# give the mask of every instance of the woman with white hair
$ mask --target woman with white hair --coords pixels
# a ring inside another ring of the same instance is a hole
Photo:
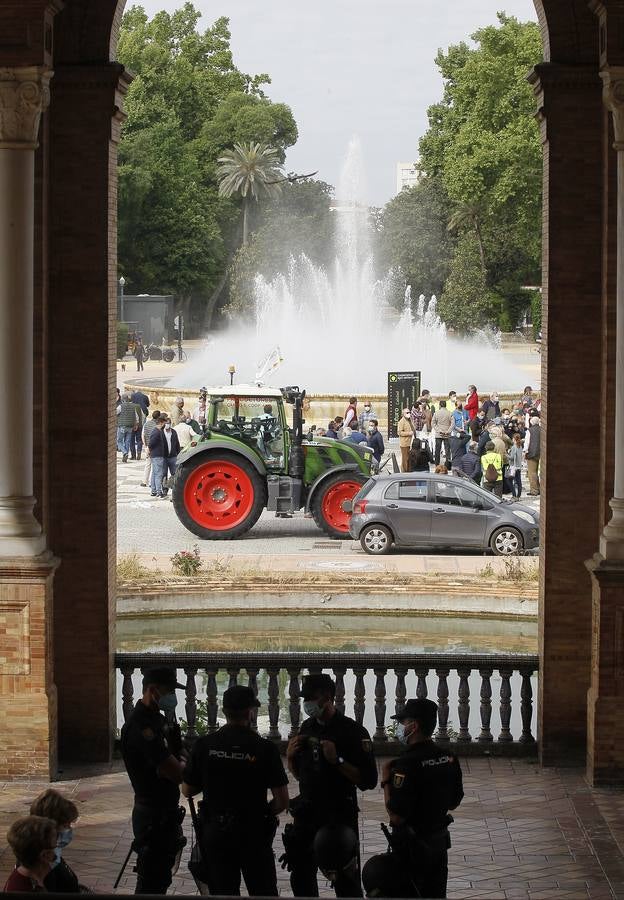
[[[184,410],[184,399],[179,396],[175,398],[173,407],[170,416],[172,428],[176,426],[181,422],[184,421],[188,418],[188,414]]]

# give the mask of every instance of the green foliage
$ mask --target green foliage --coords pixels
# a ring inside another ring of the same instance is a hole
[[[478,244],[473,233],[466,231],[459,239],[438,308],[439,314],[448,325],[459,332],[466,333],[498,321],[501,303],[500,297],[488,288],[481,264]]]
[[[420,142],[420,168],[427,177],[440,179],[451,203],[450,227],[460,235],[471,231],[479,249],[488,287],[503,297],[504,325],[514,327],[526,303],[517,292],[521,284],[539,279],[540,268],[542,155],[535,115],[535,103],[532,91],[526,80],[527,73],[542,57],[541,38],[536,23],[524,23],[500,13],[498,26],[488,26],[472,35],[476,48],[463,43],[439,52],[436,61],[444,80],[443,100],[428,109],[429,129]]]
[[[128,336],[129,328],[127,324],[118,321],[117,324],[117,352],[116,350],[117,359],[123,359],[127,352],[128,348]]]
[[[305,253],[315,264],[327,266],[331,261],[333,250],[334,219],[330,209],[332,188],[323,182],[308,179],[292,183],[286,181],[278,198],[264,204],[256,211],[258,216],[253,233],[248,244],[239,249],[232,264],[230,287],[230,301],[227,311],[231,317],[245,316],[254,308],[254,278],[258,272],[269,280],[278,273],[287,271],[290,257]]]
[[[181,575],[189,577],[198,574],[202,566],[202,561],[198,545],[194,545],[192,550],[184,550],[176,552],[171,558],[172,568],[174,574]]]
[[[424,178],[412,188],[403,190],[387,204],[383,212],[379,237],[379,255],[384,269],[399,268],[414,291],[440,295],[449,270],[449,264],[454,242],[447,229],[449,213],[449,203],[441,177]]]
[[[532,291],[530,297],[531,317],[534,335],[535,337],[542,327],[542,294],[538,291]]]
[[[200,14],[189,1],[173,13],[159,12],[151,21],[141,7],[132,7],[123,17],[118,52],[119,60],[135,74],[125,102],[127,115],[119,151],[119,267],[136,287],[137,292],[174,293],[186,304],[187,323],[204,318],[204,312],[214,304],[215,296],[238,238],[240,201],[218,195],[217,159],[236,137],[250,141],[274,140],[280,158],[298,134],[288,106],[273,104],[262,94],[262,85],[269,82],[268,75],[249,76],[237,70],[232,57],[228,19],[220,18],[203,32],[197,30]]]

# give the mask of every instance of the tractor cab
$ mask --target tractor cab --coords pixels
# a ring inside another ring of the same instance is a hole
[[[262,389],[245,385],[237,385],[223,388],[211,388],[208,393],[206,423],[213,432],[237,439],[260,455],[268,469],[283,469],[288,458],[288,426],[285,414],[283,399],[280,391],[272,388]]]

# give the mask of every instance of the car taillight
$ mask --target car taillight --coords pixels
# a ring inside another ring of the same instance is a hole
[[[353,510],[353,514],[363,514],[365,513],[368,501],[364,499],[354,503]]]

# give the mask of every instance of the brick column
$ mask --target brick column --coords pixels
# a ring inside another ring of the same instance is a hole
[[[601,70],[605,105],[612,113],[614,140],[617,162],[616,284],[615,295],[615,358],[609,353],[610,370],[607,374],[607,385],[613,394],[615,419],[614,428],[614,456],[613,495],[609,502],[610,515],[600,536],[599,551],[587,565],[592,576],[593,590],[593,643],[591,685],[588,694],[588,732],[587,779],[594,786],[624,784],[624,717],[621,712],[624,701],[624,67],[604,65]],[[605,245],[609,246],[609,228],[605,232]]]
[[[544,305],[541,390],[546,404],[541,453],[542,508],[539,631],[540,673],[539,706],[540,759],[543,765],[584,764],[586,743],[586,700],[590,679],[591,639],[591,584],[582,561],[593,553],[600,528],[600,465],[586,465],[579,480],[577,456],[563,451],[575,437],[571,414],[585,395],[597,393],[601,380],[602,343],[601,324],[602,116],[601,84],[597,68],[546,63],[538,65],[530,79],[537,94],[544,149],[543,266]]]
[[[50,336],[48,391],[49,417],[49,542],[63,562],[55,588],[54,637],[55,680],[58,687],[60,758],[87,761],[107,760],[110,756],[115,720],[115,675],[112,664],[114,647],[116,527],[114,417],[116,321],[116,150],[125,84],[121,65],[111,64],[56,66],[50,115],[50,171],[49,288]]]

